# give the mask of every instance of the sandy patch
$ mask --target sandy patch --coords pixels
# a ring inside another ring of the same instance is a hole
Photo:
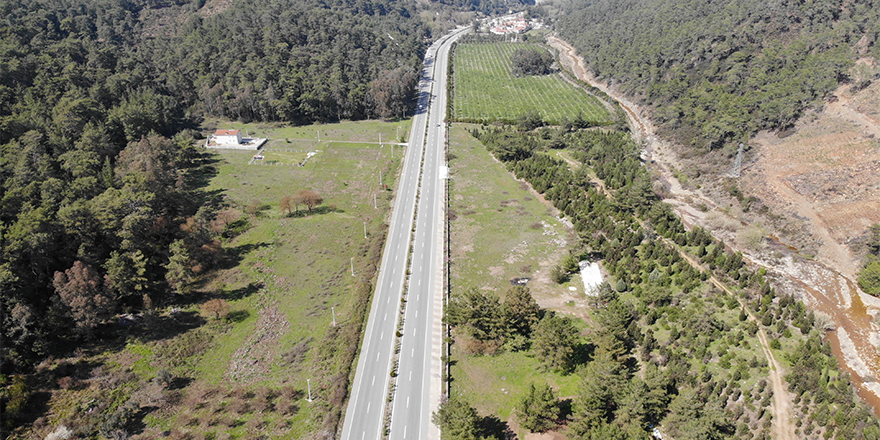
[[[598,295],[599,286],[603,280],[599,264],[595,262],[582,261],[579,265],[580,267],[580,274],[584,287],[585,294],[593,296]]]

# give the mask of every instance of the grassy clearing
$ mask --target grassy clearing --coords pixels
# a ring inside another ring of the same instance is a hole
[[[466,131],[466,126],[455,124],[451,130],[450,151],[453,158],[450,162],[451,183],[450,198],[451,215],[455,217],[451,224],[453,269],[451,274],[454,287],[502,290],[509,286],[509,280],[516,277],[532,277],[529,287],[538,299],[557,296],[568,291],[566,286],[560,287],[549,280],[549,271],[566,253],[572,237],[557,218],[555,209],[544,203],[524,184],[512,177],[503,166],[492,157],[481,144]]]
[[[537,301],[543,306],[574,314],[583,312],[585,300],[580,290],[575,294],[568,290],[568,284],[560,286],[550,282],[548,270],[566,255],[570,238],[564,226],[556,219],[554,210],[543,203],[525,186],[511,176],[461,124],[454,124],[450,132],[451,210],[455,219],[451,221],[452,247],[452,294],[467,288],[489,289],[501,292],[510,286],[509,279],[516,277],[532,277],[528,285]],[[573,375],[567,376],[551,373],[538,373],[540,361],[523,352],[505,353],[498,356],[460,356],[457,345],[453,345],[453,387],[461,393],[484,414],[498,414],[504,421],[511,415],[516,399],[530,384],[545,381],[558,389],[562,397],[576,394],[578,379]],[[569,300],[581,306],[576,308],[566,305]],[[570,286],[578,286],[578,282],[571,282]]]
[[[532,48],[544,50],[541,46],[530,43],[474,43],[458,45],[455,50],[454,63],[454,114],[456,120],[476,122],[512,121],[529,111],[537,112],[549,124],[559,124],[566,119],[571,119],[580,114],[587,120],[597,124],[610,122],[611,117],[599,100],[564,80],[560,75],[529,76],[516,78],[511,75],[510,58],[515,49]]]
[[[247,312],[246,318],[215,340],[215,344],[203,355],[195,369],[203,381],[218,386],[229,380],[235,363],[243,356],[261,364],[255,373],[245,371],[243,383],[273,387],[294,386],[302,398],[306,379],[311,379],[313,393],[324,402],[311,405],[301,402],[295,415],[286,417],[291,424],[284,438],[300,438],[319,429],[321,414],[328,409],[327,397],[336,373],[342,366],[333,352],[344,347],[334,347],[327,336],[331,330],[331,307],[335,308],[337,321],[342,325],[349,323],[357,278],[350,273],[351,256],[355,258],[356,276],[366,264],[364,253],[374,235],[382,233],[392,193],[379,188],[379,172],[384,173],[383,184],[393,185],[401,155],[392,160],[388,145],[348,143],[354,139],[367,138],[372,128],[388,133],[394,124],[367,123],[348,127],[322,126],[322,135],[336,134],[346,142],[322,142],[320,152],[303,167],[259,167],[246,164],[251,154],[221,150],[219,172],[209,188],[223,191],[232,205],[258,204],[263,209],[251,221],[252,227],[229,243],[230,248],[243,251],[242,261],[237,267],[219,274],[211,287],[230,299],[233,307]],[[300,189],[312,189],[322,195],[327,210],[289,218],[278,207],[278,200]],[[242,351],[263,328],[259,328],[260,316],[271,310],[279,312],[287,324],[270,329],[280,333],[270,347]],[[261,283],[264,287],[238,300],[239,292],[248,292]],[[379,210],[373,207],[373,196],[378,196]],[[364,222],[371,235],[364,238]]]
[[[245,131],[251,137],[269,138],[265,149],[282,149],[286,148],[303,149],[314,148],[321,141],[331,140],[336,141],[368,143],[373,143],[384,142],[405,142],[408,136],[412,120],[408,119],[392,122],[383,122],[374,120],[366,121],[344,121],[332,124],[317,124],[298,126],[286,126],[279,123],[245,123],[207,119],[203,124],[206,133],[212,133],[216,129],[237,129]]]
[[[363,310],[364,286],[369,284],[374,256],[384,235],[393,192],[379,186],[379,173],[383,173],[383,183],[393,189],[403,153],[401,146],[392,160],[390,146],[355,141],[394,133],[397,123],[364,122],[322,126],[321,151],[303,167],[249,166],[253,151],[219,150],[208,153],[215,172],[207,182],[206,193],[220,196],[246,223],[239,234],[222,242],[230,261],[221,269],[199,281],[195,292],[175,304],[175,310],[159,304],[156,314],[122,340],[116,348],[104,348],[59,361],[52,374],[69,376],[70,390],[59,391],[49,403],[49,416],[35,436],[42,438],[60,423],[74,429],[88,422],[99,426],[104,420],[79,414],[94,407],[109,415],[130,401],[141,407],[127,426],[134,438],[158,438],[167,430],[172,438],[310,438],[328,427],[328,415],[341,408],[344,395],[332,394],[349,374],[346,352],[359,340],[360,324],[356,311]],[[279,209],[278,200],[303,188],[322,194],[325,202],[311,213],[302,206],[291,216]],[[227,319],[215,320],[201,314],[199,306],[210,298],[223,298],[231,305]],[[250,135],[293,134],[299,128],[263,128],[249,126]],[[175,380],[161,387],[155,379],[165,369]],[[309,378],[315,402],[305,402]],[[332,326],[331,308],[335,308],[337,327]],[[339,139],[324,139],[325,134],[338,135]],[[256,206],[254,214],[245,213]]]
[[[525,392],[530,384],[546,383],[553,387],[563,399],[575,396],[578,392],[579,377],[575,375],[563,375],[542,371],[539,359],[522,352],[509,352],[494,356],[459,357],[453,371],[455,390],[464,390],[468,401],[482,412],[496,414],[503,420],[508,420],[514,413],[514,409],[520,395]]]

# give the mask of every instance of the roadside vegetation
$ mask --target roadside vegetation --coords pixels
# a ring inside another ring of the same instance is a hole
[[[473,433],[500,439],[507,429],[538,432],[555,429],[569,438],[644,438],[654,426],[675,438],[780,438],[779,432],[798,438],[880,438],[880,426],[868,407],[856,399],[847,376],[838,371],[820,321],[793,297],[778,297],[763,272],[747,268],[739,254],[731,253],[699,227],[688,232],[671,210],[654,196],[647,173],[637,157],[638,147],[625,132],[564,130],[546,136],[547,129],[524,131],[511,127],[490,127],[471,131],[513,175],[528,182],[571,221],[579,237],[572,247],[578,257],[600,260],[608,279],[596,296],[581,296],[576,300],[587,305],[588,315],[583,321],[566,309],[551,310],[536,306],[526,288],[513,288],[503,279],[483,277],[488,288],[451,290],[447,321],[453,328],[451,395],[438,414],[437,419],[456,426],[448,438],[475,438],[461,430],[469,426]],[[530,380],[492,381],[507,364],[531,369]],[[554,148],[562,148],[581,165],[577,168],[555,157]],[[502,178],[499,174],[484,173],[484,186]],[[573,392],[568,378],[574,378],[578,386]],[[529,225],[521,221],[519,228],[525,232]],[[457,158],[450,163],[454,174]],[[480,218],[479,208],[471,217]]]
[[[525,114],[535,114],[537,118],[549,124],[560,125],[573,118],[578,118],[590,126],[610,124],[612,118],[599,100],[567,81],[559,73],[549,73],[546,57],[540,54],[548,52],[544,47],[534,43],[474,43],[457,43],[453,53],[453,80],[454,84],[453,113],[455,121],[482,123],[501,122],[512,123]],[[518,60],[512,60],[515,54]]]

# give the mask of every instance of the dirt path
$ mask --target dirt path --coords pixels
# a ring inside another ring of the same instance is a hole
[[[671,150],[669,145],[657,137],[653,126],[649,120],[638,116],[641,112],[638,107],[612,91],[607,85],[600,82],[583,66],[583,60],[572,46],[552,35],[548,40],[549,45],[560,51],[560,62],[563,67],[574,73],[577,78],[598,88],[619,102],[627,114],[631,128],[637,139],[645,143],[647,152],[664,176],[672,176],[677,163],[667,154],[652,154]],[[771,408],[773,416],[773,438],[779,440],[796,440],[795,427],[792,421],[791,397],[782,378],[782,368],[771,351],[766,332],[759,326],[758,337],[762,350],[770,368],[768,376],[774,393]],[[676,178],[667,178],[666,182],[673,197],[666,201],[674,205],[682,216],[705,219],[703,212],[693,208],[694,202],[716,207],[715,203],[699,191],[684,188]],[[747,312],[749,320],[755,321],[756,317],[749,311],[738,297],[713,275],[710,279],[713,284],[738,300],[742,308]],[[683,257],[692,265],[703,270],[699,263],[675,246]],[[689,203],[680,202],[689,198]]]
[[[795,426],[792,420],[792,401],[793,397],[788,391],[782,376],[783,369],[776,359],[770,347],[765,330],[759,325],[757,334],[764,356],[768,363],[769,369],[768,375],[773,391],[773,397],[771,405],[771,410],[773,415],[772,428],[772,438],[776,440],[796,440]],[[742,309],[746,312],[749,321],[757,321],[757,319],[742,300],[723,283],[713,275],[709,279],[714,285],[732,297],[736,298]],[[707,270],[701,264],[669,240],[664,238],[663,241],[674,248],[691,266],[701,271]]]
[[[647,157],[661,173],[672,197],[664,200],[677,208],[681,215],[693,218],[704,219],[706,214],[690,205],[701,204],[714,208],[718,206],[700,191],[683,187],[677,179],[664,177],[673,175],[677,165],[667,152],[671,152],[670,144],[656,136],[655,128],[650,120],[646,117],[641,116],[643,112],[640,107],[612,90],[608,84],[600,81],[585,67],[582,57],[578,56],[575,48],[566,42],[554,36],[548,36],[548,45],[560,51],[559,61],[562,67],[574,73],[577,78],[597,88],[619,103],[627,115],[631,130],[636,140],[644,143]],[[689,204],[680,202],[685,199],[693,201]]]
[[[772,438],[786,440],[796,440],[795,427],[791,420],[791,405],[792,397],[788,391],[782,378],[782,368],[771,351],[765,330],[760,325],[757,334],[763,352],[770,368],[768,376],[774,392],[771,408],[773,415],[773,433]],[[708,279],[717,287],[736,299],[740,303],[741,309],[745,311],[749,321],[757,321],[757,319],[737,295],[733,293],[730,289],[713,275]],[[679,253],[691,266],[701,270],[706,270],[699,263],[669,240],[663,239],[666,243],[675,248]]]

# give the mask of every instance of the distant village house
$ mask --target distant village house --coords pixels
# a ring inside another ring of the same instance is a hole
[[[214,134],[214,139],[217,144],[224,145],[237,145],[242,143],[242,139],[241,135],[240,130],[224,130],[216,130]]]
[[[526,32],[533,28],[541,28],[540,24],[527,20],[523,13],[519,13],[494,19],[489,25],[489,31],[494,34],[502,35],[505,34],[521,34]]]

